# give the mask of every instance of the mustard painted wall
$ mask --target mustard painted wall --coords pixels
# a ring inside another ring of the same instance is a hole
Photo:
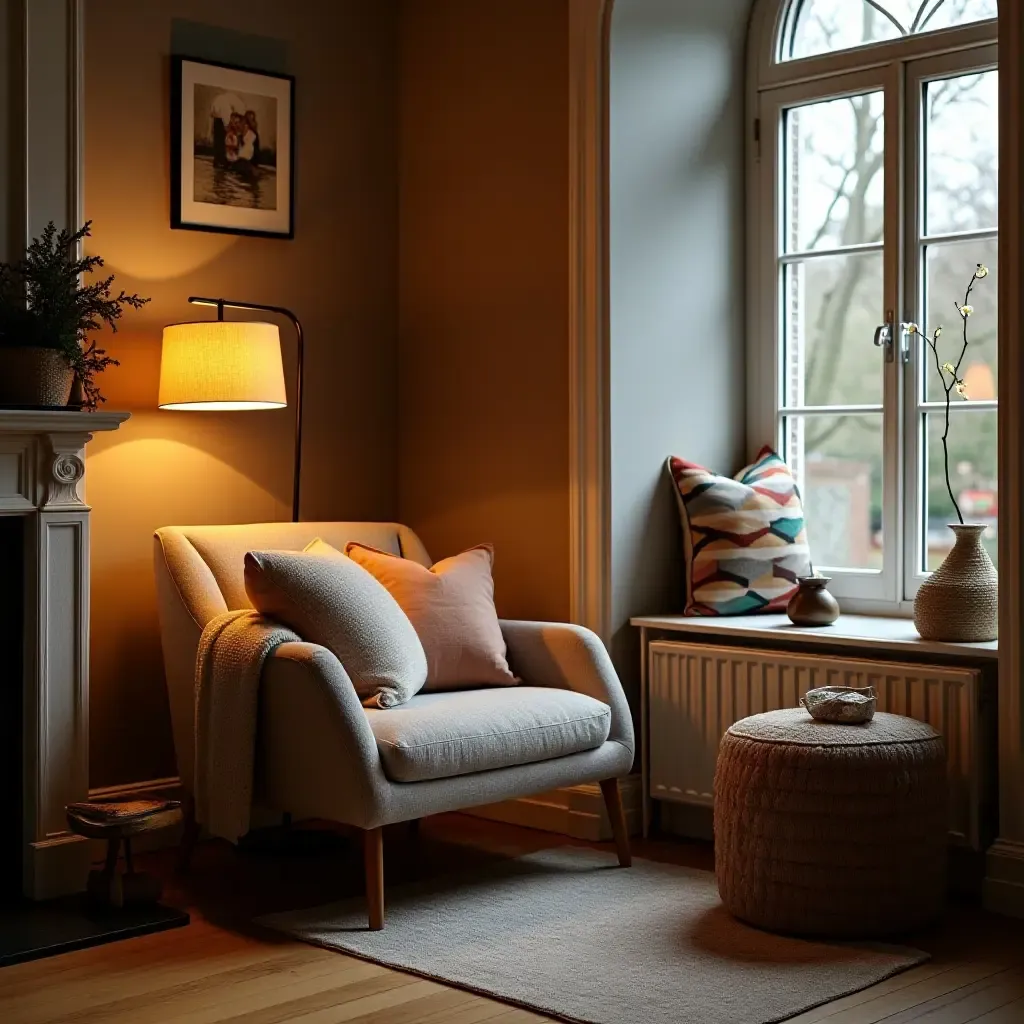
[[[495,585],[500,615],[564,620],[569,613],[568,350],[568,5],[552,0],[404,0],[401,20],[400,149],[399,507],[402,518],[418,531],[434,557],[446,556],[479,541],[495,542]]]
[[[165,697],[152,573],[151,534],[159,525],[284,520],[290,516],[293,411],[217,414],[160,412],[156,408],[161,331],[165,324],[207,315],[185,303],[191,293],[219,295],[290,306],[303,320],[307,338],[303,518],[388,520],[397,514],[396,334],[397,330],[397,5],[386,0],[303,0],[298,6],[273,0],[88,0],[85,6],[85,212],[95,223],[90,249],[104,256],[119,285],[154,299],[106,342],[122,365],[104,375],[109,408],[131,410],[133,418],[116,433],[98,435],[88,448],[88,500],[92,507],[91,784],[97,786],[174,775],[175,769]],[[173,42],[193,55],[296,73],[296,234],[294,242],[169,229],[169,57]],[[282,324],[286,371],[291,375],[295,342]]]

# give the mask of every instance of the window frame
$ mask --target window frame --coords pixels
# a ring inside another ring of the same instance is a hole
[[[900,39],[862,45],[825,54],[782,61],[778,59],[778,44],[792,0],[758,0],[752,14],[749,52],[751,60],[749,76],[755,91],[812,79],[827,78],[842,72],[886,65],[900,59],[909,60],[919,57],[937,55],[994,43],[998,33],[998,18],[968,23],[964,26],[917,34]]]
[[[902,307],[904,322],[920,322],[924,317],[923,309],[910,303],[923,295],[925,269],[920,250],[925,233],[921,218],[923,209],[924,131],[923,86],[929,82],[998,68],[997,45],[992,44],[917,58],[905,64],[906,97],[917,96],[918,116],[906,119],[905,150],[916,171],[908,173],[903,226],[905,245],[903,293],[907,300]],[[904,511],[903,536],[909,549],[903,560],[903,596],[911,603],[928,575],[912,560],[923,548],[923,507],[926,484],[926,433],[919,421],[918,390],[921,379],[920,361],[924,354],[920,344],[910,346],[903,374],[904,437],[908,439],[905,450],[913,456],[904,460],[903,503]],[[992,230],[950,233],[950,243],[966,237],[998,237],[998,226]],[[997,401],[971,402],[971,411],[957,412],[954,416],[972,415],[986,409],[997,409]]]
[[[997,18],[812,57],[779,61],[779,39],[792,0],[761,0],[752,13],[748,84],[747,230],[748,234],[747,439],[752,452],[768,439],[781,443],[782,315],[778,272],[785,183],[781,168],[783,111],[789,107],[880,89],[884,97],[884,191],[883,312],[895,312],[894,362],[884,364],[883,403],[883,450],[891,455],[883,461],[883,530],[885,553],[882,571],[852,570],[834,573],[833,591],[848,611],[910,615],[917,589],[926,577],[912,561],[922,544],[923,455],[924,441],[917,419],[918,346],[909,346],[905,363],[899,322],[919,319],[915,310],[921,282],[919,259],[910,257],[919,246],[922,115],[909,116],[911,99],[925,81],[995,67]]]

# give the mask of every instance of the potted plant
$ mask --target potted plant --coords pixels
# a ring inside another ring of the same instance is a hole
[[[986,525],[965,523],[950,481],[948,438],[951,424],[950,407],[954,391],[963,400],[969,400],[969,393],[960,371],[969,347],[968,322],[973,310],[970,300],[975,285],[988,276],[988,269],[979,263],[967,287],[963,301],[955,304],[963,326],[957,362],[943,361],[939,353],[940,325],[931,336],[912,323],[902,325],[908,333],[920,335],[929,348],[944,393],[945,407],[944,430],[941,438],[946,489],[959,522],[948,524],[955,535],[955,543],[941,565],[920,587],[914,603],[914,622],[919,634],[926,639],[953,642],[991,641],[997,638],[998,576],[990,557],[981,541]]]
[[[115,296],[112,291],[113,275],[87,284],[84,279],[105,264],[99,256],[80,256],[80,243],[91,234],[91,221],[73,233],[65,229],[58,232],[51,221],[16,264],[0,263],[0,404],[27,406],[66,406],[75,387],[77,403],[90,411],[103,401],[95,377],[110,365],[119,365],[88,336],[106,324],[115,332],[125,307],[138,309],[150,300],[122,291]]]

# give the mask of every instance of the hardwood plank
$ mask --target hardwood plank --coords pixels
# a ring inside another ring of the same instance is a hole
[[[0,1011],[4,1010],[9,1002],[23,994],[37,992],[39,984],[67,986],[82,980],[95,982],[119,974],[128,977],[133,970],[153,971],[157,960],[164,963],[189,960],[208,955],[215,955],[226,946],[223,937],[211,932],[194,938],[189,928],[183,932],[184,940],[173,946],[151,943],[142,946],[143,939],[132,939],[119,944],[116,957],[110,949],[100,958],[86,958],[82,955],[96,950],[86,950],[3,968],[0,974]],[[38,965],[52,964],[51,970],[44,975],[38,973]]]
[[[259,914],[361,895],[362,879],[357,856],[340,864],[336,854],[316,860],[244,857],[220,843],[200,845],[192,875],[183,882],[172,877],[173,852],[144,855],[146,867],[163,877],[172,901],[191,910],[194,921],[186,928],[0,970],[0,1023],[20,1024],[334,1024],[552,1024],[546,1016],[340,953],[300,943],[249,924]],[[933,960],[865,990],[792,1018],[789,1024],[1023,1024],[1024,1013],[1024,926],[968,908],[953,908],[945,925],[916,942],[933,954]],[[389,868],[396,884],[449,868],[452,857],[486,862],[556,846],[597,846],[476,818],[445,816],[424,821],[421,838],[412,847],[401,834],[389,847]],[[701,868],[709,866],[708,848],[691,843],[662,840],[636,843],[635,855]]]
[[[878,994],[872,988],[864,991],[869,997],[857,1004],[833,1013],[827,1012],[818,1018],[824,1024],[876,1024],[912,1007],[918,1007],[936,997],[957,990],[998,973],[1001,969],[1000,965],[989,963],[973,963],[955,967],[898,989]],[[800,1019],[794,1017],[793,1024]]]
[[[476,997],[470,1003],[458,1010],[442,1009],[425,1015],[417,1021],[417,1024],[484,1024],[508,1012],[510,1006],[484,997]]]
[[[933,961],[901,973],[870,987],[804,1012],[789,1019],[785,1024],[818,1024],[829,1017],[890,992],[894,992],[936,976],[952,969],[954,965],[938,963]]]
[[[193,948],[190,942],[185,942],[180,949],[158,949],[127,965],[113,959],[105,964],[90,964],[62,974],[46,985],[46,1000],[55,1011],[70,1013],[86,1004],[97,1004],[124,997],[138,997],[177,985],[192,984],[208,979],[217,984],[229,984],[234,972],[279,961],[293,962],[298,956],[290,945],[225,948],[208,943]],[[1,987],[0,1008],[4,1015],[15,1012],[26,1013],[29,1006],[41,998],[38,981],[20,983],[8,990],[6,984]],[[329,954],[315,959],[329,962]]]
[[[283,986],[273,991],[268,998],[258,993],[247,991],[230,1000],[223,1000],[197,1014],[190,1010],[167,1019],[171,1021],[194,1021],[198,1024],[222,1024],[229,1021],[250,1024],[285,1024],[292,1021],[310,1019],[321,1013],[333,1014],[332,1019],[337,1019],[338,1009],[365,999],[397,993],[405,986],[414,983],[416,979],[380,968],[376,974],[367,974],[357,971],[344,976],[335,976],[333,986]],[[362,964],[363,968],[377,965]]]
[[[1018,969],[1010,968],[990,977],[937,997],[929,1001],[885,1019],[885,1024],[908,1024],[915,1021],[925,1021],[929,1024],[967,1024],[983,1014],[1002,1007],[1024,997],[1024,974]]]
[[[438,1013],[442,1014],[441,1019],[447,1021],[450,1013],[480,1001],[480,997],[464,990],[446,987],[400,1007],[392,1007],[351,1018],[354,1024],[422,1024],[425,1018],[433,1017],[436,1021]]]
[[[0,991],[0,1000],[10,986],[22,983],[34,984],[40,981],[52,984],[63,978],[65,972],[76,970],[80,973],[87,969],[109,965],[115,961],[125,963],[144,960],[158,950],[183,947],[186,943],[182,937],[187,935],[187,945],[195,942],[197,946],[205,942],[225,943],[227,935],[234,935],[201,922],[195,921],[185,928],[138,937],[114,944],[106,944],[2,968]],[[178,943],[171,944],[167,938],[172,935],[178,938]]]
[[[390,1021],[399,1019],[401,1009],[405,1004],[413,1003],[447,990],[436,983],[422,980],[395,972],[391,972],[391,978],[403,980],[389,989],[373,995],[340,1002],[333,1006],[309,1013],[294,1015],[288,1019],[296,1024],[341,1024],[352,1021],[359,1021],[378,1011],[391,1011],[393,1016],[385,1015],[379,1019]]]
[[[94,991],[79,985],[67,992],[63,986],[52,987],[35,1001],[41,1015],[37,1016],[27,1007],[24,999],[12,1009],[20,1012],[24,1024],[41,1024],[45,1021],[61,1021],[67,1024],[94,1024],[126,1014],[143,1013],[151,1006],[159,1006],[168,1017],[172,1006],[194,1007],[197,1011],[206,1005],[216,1002],[221,995],[244,991],[270,994],[276,989],[293,982],[326,977],[334,985],[340,971],[347,975],[350,969],[324,957],[310,958],[305,950],[291,946],[282,949],[269,957],[249,956],[241,963],[214,965],[201,961],[167,972],[154,971],[154,978],[147,978],[143,972],[128,989],[118,978],[109,986]],[[376,974],[385,970],[375,965],[368,965]]]
[[[270,971],[262,971],[258,964],[250,971],[229,979],[217,978],[176,989],[172,992],[156,991],[141,999],[123,1001],[103,1007],[98,1019],[72,1020],[68,1024],[96,1024],[108,1020],[148,1019],[147,1014],[160,1021],[187,1021],[191,1024],[212,1024],[241,1015],[328,993],[327,1006],[334,1006],[349,999],[356,999],[399,988],[402,983],[378,964],[346,963],[333,966],[319,961],[305,964],[298,960],[294,965],[269,964]]]
[[[984,1014],[974,1019],[970,1024],[1020,1024],[1024,1019],[1024,999],[1019,999],[1012,1003]]]
[[[513,1008],[506,1013],[493,1019],[494,1024],[539,1024],[544,1024],[553,1020],[551,1019],[520,1008]]]

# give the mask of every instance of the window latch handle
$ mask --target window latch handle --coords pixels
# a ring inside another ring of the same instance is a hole
[[[873,342],[876,347],[885,348],[885,362],[893,362],[895,357],[894,348],[894,325],[891,313],[888,313],[889,318],[887,322],[876,327],[874,334]]]
[[[910,339],[911,335],[905,327],[901,327],[900,336],[900,357],[903,364],[909,364],[911,360],[911,344]]]

